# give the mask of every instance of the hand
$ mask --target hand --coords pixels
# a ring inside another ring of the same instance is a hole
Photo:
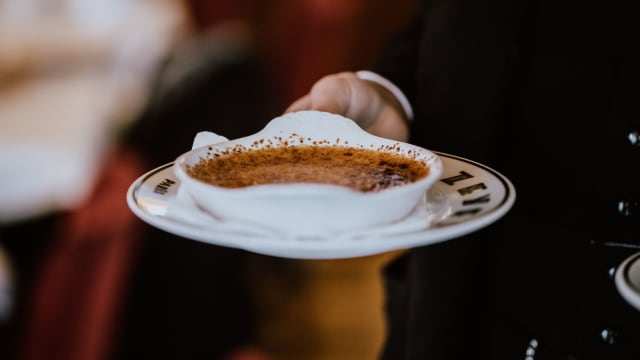
[[[401,141],[407,141],[409,133],[408,123],[404,111],[394,95],[385,88],[374,82],[358,78],[354,72],[342,72],[323,77],[314,84],[309,93],[295,101],[286,109],[285,113],[303,110],[314,110],[330,112],[344,116],[353,120],[366,130],[375,135]]]

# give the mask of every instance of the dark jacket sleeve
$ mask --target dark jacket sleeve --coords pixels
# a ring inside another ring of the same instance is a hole
[[[410,100],[414,98],[416,91],[416,84],[418,64],[418,51],[421,33],[423,25],[422,7],[417,7],[412,15],[411,21],[391,35],[373,65],[372,70],[388,79],[398,86]]]

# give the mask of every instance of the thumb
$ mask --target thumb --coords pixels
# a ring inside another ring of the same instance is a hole
[[[346,73],[333,74],[326,76],[317,81],[312,87],[309,93],[295,101],[287,108],[285,112],[305,110],[315,110],[328,112],[346,116],[353,99],[352,88],[351,82],[356,78],[354,74]]]
[[[306,95],[298,99],[292,103],[285,109],[284,113],[294,112],[296,111],[307,110],[311,109],[311,99],[309,94]]]
[[[348,106],[342,102],[326,93],[313,92],[302,97],[295,101],[287,107],[284,113],[306,110],[312,110],[328,112],[342,115],[346,115]]]

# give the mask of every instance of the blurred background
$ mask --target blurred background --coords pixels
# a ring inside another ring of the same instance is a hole
[[[398,253],[344,260],[316,261],[281,259],[203,244],[160,232],[139,221],[127,208],[124,196],[129,185],[146,171],[169,162],[188,149],[197,131],[208,130],[232,138],[254,133],[310,88],[319,77],[337,71],[366,69],[387,36],[408,18],[416,0],[375,1],[347,0],[0,0],[0,285],[0,359],[100,359],[157,358],[250,360],[265,359],[375,359],[384,339],[383,304],[380,268]]]

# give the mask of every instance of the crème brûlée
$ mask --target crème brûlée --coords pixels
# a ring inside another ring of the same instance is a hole
[[[237,188],[265,184],[305,183],[328,184],[348,187],[363,192],[373,192],[414,182],[429,175],[429,169],[427,165],[408,156],[385,151],[345,146],[326,146],[306,145],[304,146],[281,146],[230,152],[209,157],[187,167],[187,172],[196,179],[217,186],[229,188]]]

